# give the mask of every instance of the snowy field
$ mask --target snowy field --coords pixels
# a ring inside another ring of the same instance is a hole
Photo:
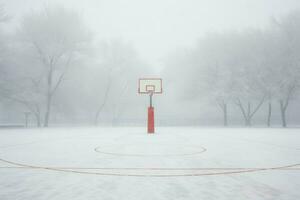
[[[157,134],[147,135],[144,128],[80,128],[64,129],[60,128],[15,130],[5,129],[0,130],[0,200],[90,200],[94,199],[107,200],[176,200],[181,199],[196,200],[203,199],[207,200],[216,199],[241,200],[245,199],[258,200],[276,199],[285,200],[289,199],[293,200],[300,199],[300,129],[262,129],[182,128],[174,127],[170,128],[157,128]]]

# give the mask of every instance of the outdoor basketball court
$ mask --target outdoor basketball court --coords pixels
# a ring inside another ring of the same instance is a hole
[[[263,129],[181,128],[177,127],[169,128],[157,128],[156,134],[145,134],[145,128],[77,128],[70,129],[54,128],[50,129],[0,130],[0,199],[123,199],[124,195],[128,199],[256,199],[300,199],[300,148],[299,143],[300,137],[297,129]]]

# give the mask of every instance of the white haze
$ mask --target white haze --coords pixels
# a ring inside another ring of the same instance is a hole
[[[49,4],[59,4],[80,12],[97,36],[104,39],[119,38],[133,43],[144,59],[159,71],[164,67],[162,61],[165,55],[180,47],[193,45],[198,38],[209,32],[215,31],[240,30],[247,28],[260,28],[264,27],[268,24],[272,17],[277,18],[287,13],[300,7],[300,2],[297,0],[230,0],[223,1],[219,0],[118,0],[87,0],[83,1],[77,0],[28,0],[24,1],[16,0],[2,1],[6,7],[9,14],[16,17],[15,22],[25,13],[35,9],[40,9]]]
[[[16,125],[24,123],[24,112],[30,112],[29,126],[80,125],[145,125],[149,97],[137,95],[137,80],[141,77],[162,77],[164,85],[164,93],[154,97],[157,125],[224,125],[224,107],[219,108],[222,103],[226,103],[228,125],[253,125],[266,126],[268,110],[272,112],[268,119],[272,126],[286,126],[283,119],[285,116],[288,126],[300,125],[299,107],[300,75],[299,71],[300,45],[300,2],[296,0],[217,0],[153,0],[149,1],[143,0],[53,0],[49,1],[33,0],[11,0],[2,2],[1,10],[8,19],[1,20],[0,39],[0,124],[9,124]]]

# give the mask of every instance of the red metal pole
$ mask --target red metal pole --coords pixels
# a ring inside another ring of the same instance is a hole
[[[153,134],[155,132],[154,123],[154,107],[150,106],[152,107],[148,107],[148,132],[149,134]]]

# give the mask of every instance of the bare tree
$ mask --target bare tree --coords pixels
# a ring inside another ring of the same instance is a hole
[[[41,72],[42,77],[40,82],[43,86],[43,94],[45,95],[44,126],[48,127],[52,108],[52,104],[55,93],[59,89],[67,74],[72,62],[75,59],[79,57],[89,42],[89,34],[80,17],[77,13],[63,9],[65,8],[57,7],[47,7],[41,12],[34,12],[24,17],[20,32],[19,32],[23,41],[27,43],[29,47],[29,51],[32,50],[32,54],[41,62]],[[42,101],[38,104],[42,105]]]
[[[278,91],[277,97],[279,105],[282,122],[282,126],[285,127],[287,126],[286,112],[288,107],[291,100],[295,97],[299,90],[300,68],[300,59],[299,61],[300,53],[300,17],[300,11],[296,11],[291,13],[280,21],[273,20],[273,25],[274,25],[272,30],[276,40],[272,41],[277,45],[275,53],[276,57],[273,59],[276,60],[277,66],[277,83]]]
[[[218,62],[215,67],[211,67],[208,72],[206,72],[205,84],[208,89],[207,90],[208,93],[210,98],[215,102],[218,108],[219,108],[223,115],[223,124],[224,126],[228,126],[228,106],[229,104],[232,100],[233,90],[232,92],[233,84],[233,80],[230,74],[230,70],[225,66],[221,66]]]
[[[9,91],[4,97],[16,103],[23,105],[29,112],[33,114],[36,120],[36,124],[39,128],[41,125],[41,110],[42,108],[40,102],[41,102],[41,98],[43,98],[41,91],[40,92],[39,82],[36,81],[32,79],[24,79],[20,80],[11,80],[9,81],[17,83],[15,84],[11,84],[8,91]]]
[[[99,92],[97,92],[97,100],[96,111],[94,120],[94,124],[97,125],[101,114],[105,108],[109,109],[111,115],[112,121],[115,121],[119,112],[117,112],[119,105],[125,98],[125,92],[129,85],[131,89],[135,89],[136,85],[131,85],[131,80],[137,80],[139,76],[137,75],[139,71],[147,72],[143,63],[140,61],[135,49],[133,48],[131,44],[123,41],[117,40],[111,40],[113,41],[104,42],[100,44],[99,53],[100,58],[98,71],[94,72],[99,74],[95,85],[98,86],[94,89]],[[101,79],[98,78],[101,77],[100,73],[106,75]]]
[[[11,83],[10,82],[11,77],[10,76],[12,75],[10,67],[8,64],[8,58],[7,60],[8,55],[9,47],[8,49],[9,43],[8,37],[5,33],[4,35],[3,29],[9,19],[8,15],[6,13],[3,5],[0,5],[0,97],[4,98],[11,93],[10,88]]]
[[[104,108],[107,103],[109,97],[109,93],[111,89],[112,81],[113,81],[112,78],[112,68],[111,68],[108,73],[107,83],[106,84],[108,85],[106,85],[103,97],[101,104],[100,103],[96,109],[96,113],[94,121],[95,126],[96,125],[98,125],[99,117]]]
[[[261,107],[265,100],[265,94],[262,92],[260,84],[259,85],[260,80],[259,71],[255,70],[249,70],[249,68],[247,68],[239,67],[238,72],[238,74],[236,74],[235,73],[236,81],[233,88],[234,89],[235,103],[237,105],[241,112],[244,119],[245,125],[246,126],[251,126],[252,124],[252,119],[257,112]]]

